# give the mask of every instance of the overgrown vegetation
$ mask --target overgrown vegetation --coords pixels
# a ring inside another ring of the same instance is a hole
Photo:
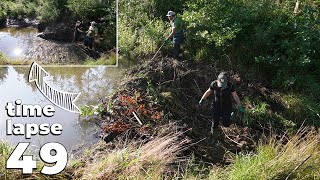
[[[319,2],[309,0],[301,1],[297,13],[293,13],[295,1],[231,0],[221,1],[199,0],[150,1],[132,0],[119,2],[119,49],[122,57],[134,61],[145,59],[149,60],[169,33],[169,26],[165,15],[168,10],[175,10],[183,19],[186,26],[186,40],[183,45],[186,62],[180,62],[173,59],[160,57],[142,64],[128,72],[128,79],[115,94],[102,105],[104,109],[99,109],[103,122],[101,127],[107,134],[103,139],[109,144],[98,145],[98,151],[87,150],[84,154],[84,160],[76,164],[74,177],[89,179],[117,178],[122,179],[138,178],[143,179],[268,179],[318,179],[320,175],[319,123],[320,113],[319,51]],[[216,140],[213,144],[208,138],[211,124],[210,99],[200,109],[197,105],[198,101],[211,82],[221,70],[229,72],[246,111],[244,115],[236,118],[230,127],[219,128],[214,136]],[[175,122],[183,127],[178,131],[164,128],[160,125]],[[190,138],[192,144],[181,144],[178,137],[183,135]],[[83,108],[87,114],[94,113],[93,108]],[[164,131],[170,135],[159,136]],[[161,52],[166,55],[167,48]]]
[[[269,139],[267,143],[263,143],[257,148],[257,152],[254,154],[239,154],[234,157],[234,163],[230,165],[225,169],[220,168],[212,169],[208,179],[253,179],[287,179],[285,178],[294,179],[316,179],[320,177],[320,163],[319,158],[320,154],[320,150],[319,146],[320,140],[319,132],[304,129],[297,133],[291,139],[287,139],[284,135],[279,141],[279,138],[273,137]]]
[[[120,140],[115,144],[107,144],[103,142],[98,143],[95,147],[89,149],[85,149],[82,159],[71,159],[65,171],[56,176],[45,176],[36,172],[31,177],[21,176],[20,171],[6,170],[4,162],[12,150],[9,146],[4,143],[0,143],[0,154],[1,162],[0,177],[3,179],[28,178],[47,179],[62,179],[70,177],[82,179],[177,179],[246,179],[317,179],[320,175],[320,151],[319,146],[320,140],[319,134],[316,130],[306,129],[301,130],[290,139],[285,136],[280,138],[276,137],[266,138],[265,141],[261,141],[255,153],[244,153],[233,155],[232,158],[233,163],[224,168],[213,166],[206,166],[196,163],[193,156],[181,156],[182,151],[187,148],[187,144],[190,140],[185,139],[182,134],[175,130],[171,126],[162,132],[171,132],[168,134],[160,134],[152,140],[148,142],[132,141],[129,145],[127,139]]]
[[[273,1],[232,0],[222,1],[184,1],[178,0],[167,2],[165,6],[156,0],[145,2],[135,0],[128,3],[120,2],[119,7],[120,12],[119,23],[119,47],[122,55],[129,59],[134,59],[139,56],[154,54],[169,32],[169,24],[164,16],[168,10],[174,10],[184,19],[186,30],[186,40],[182,47],[187,59],[213,65],[225,69],[231,69],[246,75],[245,71],[254,72],[255,78],[264,79],[275,87],[279,87],[287,89],[302,89],[319,97],[319,79],[320,75],[319,68],[319,51],[320,47],[319,32],[319,2],[311,0],[300,1],[298,13],[293,13],[296,1],[292,0],[277,3]],[[144,48],[147,43],[148,47]]]
[[[102,56],[97,59],[94,59],[90,58],[86,60],[83,64],[86,65],[116,65],[117,61],[117,57],[116,53],[112,52],[107,55],[106,54],[102,54]]]

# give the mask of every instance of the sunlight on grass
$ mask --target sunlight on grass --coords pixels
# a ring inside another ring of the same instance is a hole
[[[255,154],[240,154],[235,156],[234,164],[232,164],[225,169],[220,168],[212,170],[208,179],[284,179],[290,177],[289,179],[316,179],[320,177],[320,138],[319,133],[315,130],[310,130],[304,129],[290,139],[283,137],[280,140],[275,137],[270,139],[268,143],[260,145]]]
[[[83,64],[86,65],[116,65],[117,56],[116,53],[112,52],[111,53],[107,55],[105,54],[103,54],[100,58],[96,59],[90,58],[86,60]]]

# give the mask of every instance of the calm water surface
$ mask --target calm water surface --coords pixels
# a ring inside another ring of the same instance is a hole
[[[80,63],[88,57],[78,46],[70,43],[65,43],[45,40],[37,36],[38,34],[37,29],[33,28],[0,28],[0,52],[13,59],[28,60],[44,62],[50,64],[82,64]]]
[[[0,138],[10,142],[14,146],[19,142],[32,142],[32,149],[37,149],[47,142],[58,142],[62,144],[70,151],[95,142],[99,139],[96,134],[99,129],[94,123],[89,123],[77,114],[66,111],[55,106],[55,113],[53,117],[16,117],[12,118],[8,117],[6,112],[5,107],[8,102],[14,102],[18,99],[22,100],[22,104],[38,104],[42,107],[51,103],[42,95],[33,82],[29,83],[27,79],[28,78],[29,68],[23,67],[10,67],[0,67]],[[53,68],[45,67],[44,69],[51,75],[48,79],[48,84],[58,90],[66,92],[81,92],[80,96],[77,100],[75,104],[79,106],[84,105],[95,105],[99,102],[116,88],[117,88],[117,83],[122,77],[122,73],[119,69],[115,68],[96,67],[96,68],[79,67],[75,68],[67,67],[57,67]],[[58,136],[49,135],[45,136],[35,135],[31,139],[27,139],[23,136],[12,136],[6,135],[6,119],[12,119],[12,123],[19,123],[23,124],[28,123],[37,123],[35,124],[47,123],[51,124],[58,123],[63,126],[62,134]]]

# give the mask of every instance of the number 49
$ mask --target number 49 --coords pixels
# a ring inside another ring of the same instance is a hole
[[[64,170],[67,164],[68,159],[66,150],[64,146],[58,143],[47,143],[41,147],[40,150],[40,159],[46,163],[52,164],[55,163],[55,165],[53,166],[48,166],[44,165],[41,171],[42,174],[52,175],[57,174]],[[6,168],[9,169],[22,169],[22,173],[25,174],[31,174],[33,169],[37,168],[35,159],[33,160],[31,155],[23,155],[23,154],[29,145],[31,143],[27,143],[23,142],[18,144],[12,153],[7,161]]]

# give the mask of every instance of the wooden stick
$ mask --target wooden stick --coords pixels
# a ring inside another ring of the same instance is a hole
[[[134,116],[140,125],[143,125],[139,118],[137,114],[133,111],[134,112],[132,112]]]
[[[297,166],[292,170],[286,178],[285,180],[289,180],[288,179],[290,176],[292,174],[299,168],[310,158],[312,154],[311,153],[308,157]]]
[[[295,5],[293,13],[294,15],[298,14],[299,10],[299,4],[300,2],[301,1],[297,0]]]
[[[202,94],[202,93],[196,81],[195,80],[194,78],[193,80],[195,83],[198,89],[200,94]]]
[[[223,132],[225,136],[226,137],[230,140],[235,143],[241,147],[244,145],[242,144],[241,144],[232,139],[227,135],[223,129],[222,127],[221,129]]]

